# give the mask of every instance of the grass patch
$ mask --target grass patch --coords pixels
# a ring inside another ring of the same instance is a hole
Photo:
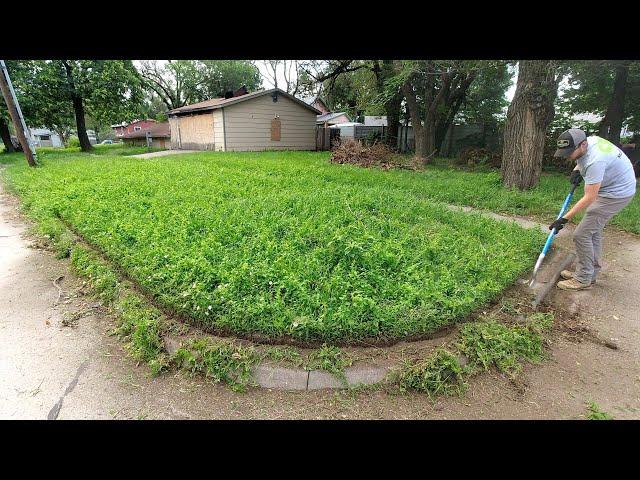
[[[191,341],[186,345],[179,348],[171,359],[178,366],[188,371],[192,374],[199,373],[218,382],[226,383],[235,391],[244,392],[251,383],[251,371],[253,366],[259,362],[259,356],[253,347],[245,347],[229,342],[219,341],[215,342],[206,337]]]
[[[88,279],[91,289],[92,287],[105,305],[109,305],[118,297],[120,284],[116,275],[111,269],[100,261],[96,254],[87,249],[77,246],[72,251],[71,258],[71,262],[76,272],[80,275]]]
[[[494,367],[511,377],[515,377],[522,369],[522,360],[537,363],[543,361],[544,353],[541,333],[549,328],[554,316],[548,314],[536,314],[530,318],[527,325],[508,325],[492,320],[481,322],[468,323],[462,326],[460,334],[460,339],[456,346],[469,360],[470,367],[485,370]]]
[[[470,214],[454,212],[433,203],[424,193],[431,190],[429,176],[409,172],[368,170],[329,164],[325,153],[294,152],[224,153],[216,152],[144,160],[108,156],[43,159],[43,168],[33,170],[19,164],[9,169],[10,181],[32,214],[42,220],[60,217],[164,305],[203,327],[241,334],[259,333],[270,338],[289,336],[305,341],[336,343],[376,337],[399,339],[407,335],[428,334],[463,317],[496,296],[533,263],[544,237],[540,232]]]
[[[401,391],[411,390],[427,394],[431,397],[441,394],[446,395],[462,394],[466,388],[466,384],[464,380],[464,368],[460,363],[456,354],[444,348],[439,348],[428,358],[419,362],[405,362],[399,375],[396,380]]]
[[[601,410],[597,403],[593,402],[589,402],[587,405],[587,420],[613,420],[613,417],[607,413]]]
[[[332,374],[341,380],[345,385],[348,383],[344,372],[344,369],[352,365],[352,359],[337,347],[324,344],[321,348],[312,351],[307,360],[305,367],[306,370],[324,370]]]
[[[297,349],[291,347],[273,346],[266,346],[261,352],[261,361],[268,360],[275,362],[287,363],[297,367],[302,367],[306,361]]]
[[[104,305],[112,307],[117,315],[117,325],[112,333],[120,337],[125,343],[125,347],[132,357],[147,364],[155,376],[169,366],[162,339],[161,315],[158,310],[150,306],[139,295],[130,292],[123,286],[114,272],[96,253],[76,243],[70,247],[70,257],[73,268],[80,276],[88,280],[89,287],[101,301]]]
[[[125,347],[129,350],[132,357],[146,363],[155,376],[168,366],[168,362],[164,350],[163,342],[161,337],[160,314],[157,310],[149,306],[137,295],[129,293],[115,303],[115,308],[119,315],[120,324],[113,332],[126,341]]]
[[[492,320],[463,324],[458,340],[447,347],[438,348],[432,355],[422,361],[405,361],[400,369],[391,374],[391,380],[397,383],[401,391],[412,390],[434,396],[438,394],[450,395],[463,393],[466,387],[466,378],[495,367],[500,371],[513,379],[522,371],[522,362],[527,361],[538,363],[545,358],[543,346],[543,334],[550,329],[554,319],[553,314],[537,312],[528,316],[525,324],[503,324]],[[463,365],[460,358],[466,358],[467,362]]]

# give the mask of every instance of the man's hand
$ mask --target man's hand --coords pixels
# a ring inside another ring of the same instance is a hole
[[[570,182],[574,185],[578,185],[582,182],[583,178],[579,171],[580,170],[573,170],[570,176]]]
[[[567,218],[561,217],[553,222],[549,227],[549,230],[553,230],[555,228],[557,233],[558,232],[563,228],[565,224],[567,224],[569,220]]]

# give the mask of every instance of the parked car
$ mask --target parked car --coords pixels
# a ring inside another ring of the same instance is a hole
[[[115,143],[111,140],[107,139],[108,140],[103,140],[103,141],[99,143],[101,144],[111,144]]]

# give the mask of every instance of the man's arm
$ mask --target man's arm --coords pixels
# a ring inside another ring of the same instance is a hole
[[[569,220],[578,213],[589,206],[596,200],[601,184],[601,182],[597,183],[591,184],[584,184],[584,196],[562,217],[569,219]]]

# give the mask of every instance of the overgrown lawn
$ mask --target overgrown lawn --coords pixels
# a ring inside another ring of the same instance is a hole
[[[260,153],[212,153],[192,154],[144,160],[110,156],[42,156],[43,168],[31,169],[19,162],[4,172],[33,216],[45,225],[58,217],[108,257],[161,304],[205,327],[240,334],[259,334],[271,338],[287,336],[310,341],[348,341],[376,337],[397,338],[428,333],[462,318],[500,293],[524,271],[530,268],[545,237],[542,233],[472,214],[453,212],[430,199],[447,200],[446,173],[434,170],[423,174],[400,171],[387,172],[328,164],[325,152],[264,152]],[[479,176],[477,193],[491,197],[483,184],[490,180]],[[452,172],[449,183],[461,172]]]

